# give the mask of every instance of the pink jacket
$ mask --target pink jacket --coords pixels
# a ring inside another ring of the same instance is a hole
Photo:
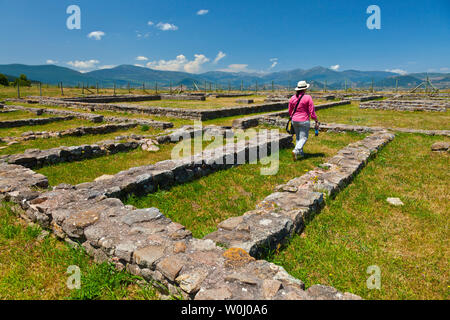
[[[292,118],[292,121],[296,121],[298,122],[303,121],[307,121],[311,118],[317,121],[317,116],[315,112],[314,104],[311,96],[306,94],[305,94],[300,102],[294,115],[292,114],[299,99],[301,96],[300,94],[298,98],[295,94],[289,99],[289,114]]]

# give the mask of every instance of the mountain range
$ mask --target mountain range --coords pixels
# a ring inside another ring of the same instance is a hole
[[[24,74],[31,80],[53,85],[62,82],[66,86],[94,85],[98,82],[100,86],[111,87],[115,84],[119,87],[125,87],[129,85],[133,87],[140,86],[144,83],[147,88],[155,87],[155,81],[159,87],[167,87],[171,85],[175,87],[182,85],[193,88],[194,83],[200,88],[204,88],[205,82],[207,87],[215,88],[216,83],[221,88],[226,89],[230,86],[235,89],[239,88],[243,84],[244,88],[250,87],[255,88],[257,83],[259,88],[271,88],[273,80],[274,87],[294,87],[297,81],[306,80],[311,83],[313,88],[320,89],[326,87],[330,89],[341,89],[346,86],[360,88],[373,86],[378,88],[399,86],[412,88],[418,85],[429,76],[435,86],[441,88],[450,87],[450,73],[414,73],[405,75],[384,71],[366,71],[352,70],[336,71],[319,66],[309,69],[299,69],[269,73],[257,73],[212,71],[199,74],[193,74],[184,72],[155,70],[149,68],[130,65],[122,65],[109,69],[102,69],[84,73],[69,68],[52,65],[37,65],[9,64],[0,66],[0,73],[4,74],[11,78],[17,77]]]

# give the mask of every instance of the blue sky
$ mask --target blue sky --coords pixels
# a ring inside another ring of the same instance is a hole
[[[20,1],[0,0],[0,64],[19,63],[36,65],[52,63],[82,71],[86,71],[123,64],[135,64],[162,70],[176,70],[196,73],[214,70],[269,72],[300,68],[305,69],[320,65],[338,70],[356,69],[361,70],[396,70],[400,72],[450,72],[450,0],[417,1],[413,0],[384,1],[376,0],[259,1],[247,0],[204,1],[200,0],[176,1],[131,0],[127,1],[110,0],[70,1],[60,0]],[[66,26],[67,15],[66,10],[69,5],[78,5],[81,10],[81,30],[69,30]],[[369,30],[365,23],[369,16],[366,12],[368,5],[378,5],[381,10],[381,30]]]

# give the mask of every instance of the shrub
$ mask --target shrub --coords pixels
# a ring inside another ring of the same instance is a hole
[[[0,74],[0,85],[7,86],[9,86],[9,82],[7,77],[3,74]]]

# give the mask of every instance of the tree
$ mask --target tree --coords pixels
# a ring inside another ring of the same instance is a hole
[[[14,82],[14,86],[17,86],[17,82],[18,84],[19,82],[20,86],[26,86],[30,87],[31,85],[31,81],[27,79],[26,75],[25,74],[21,74],[19,78],[16,78]]]
[[[3,74],[0,74],[0,85],[7,86],[9,86],[9,82],[7,77]]]

